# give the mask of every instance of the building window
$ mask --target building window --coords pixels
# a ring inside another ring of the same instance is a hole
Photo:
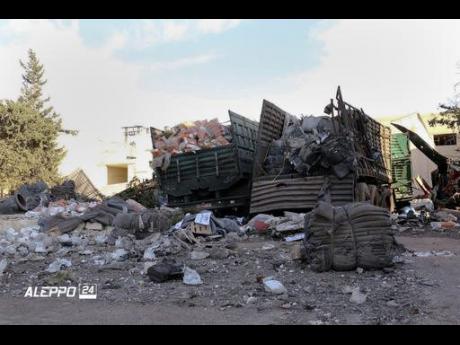
[[[434,135],[434,141],[436,146],[455,145],[457,144],[457,137],[456,133],[449,133],[451,134],[446,134]]]
[[[125,164],[125,166],[121,165],[107,165],[107,183],[108,185],[113,184],[124,183],[128,182],[128,168]]]

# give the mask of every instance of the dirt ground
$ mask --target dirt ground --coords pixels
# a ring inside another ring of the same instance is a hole
[[[144,272],[145,263],[139,257],[102,266],[94,265],[87,255],[71,248],[67,254],[73,265],[67,269],[72,279],[59,285],[75,286],[79,283],[94,283],[98,285],[97,300],[81,300],[76,297],[24,298],[28,286],[49,286],[51,274],[44,271],[55,257],[46,257],[16,262],[7,269],[0,281],[0,324],[314,324],[460,324],[460,239],[448,237],[433,237],[428,232],[425,236],[398,236],[397,240],[406,246],[409,251],[451,251],[454,256],[404,256],[402,262],[387,270],[315,273],[304,263],[290,258],[293,244],[256,235],[238,241],[223,239],[204,244],[201,249],[209,253],[210,257],[192,261],[189,250],[167,252],[165,255],[196,270],[204,283],[196,286],[185,285],[180,279],[159,283],[152,282]],[[286,287],[287,293],[276,295],[264,290],[259,278],[272,276]],[[367,297],[361,305],[350,301],[350,290],[358,287]],[[97,252],[109,248],[88,247]]]
[[[420,323],[431,324],[460,324],[460,249],[460,239],[456,238],[442,237],[399,237],[398,241],[414,251],[429,251],[433,250],[438,251],[448,250],[456,255],[447,257],[442,256],[420,257],[412,258],[414,262],[407,265],[419,275],[425,278],[427,285],[420,291],[424,294],[424,298],[428,302],[427,307],[428,318],[425,320],[416,320]]]

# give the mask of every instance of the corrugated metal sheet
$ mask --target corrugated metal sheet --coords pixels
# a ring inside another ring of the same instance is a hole
[[[229,110],[229,116],[231,124],[231,131],[234,144],[236,144],[238,148],[238,156],[239,160],[240,174],[246,176],[251,177],[253,170],[253,165],[258,129],[258,123]]]
[[[94,185],[89,178],[82,169],[77,169],[64,178],[68,180],[73,180],[75,184],[75,192],[76,192],[89,198],[100,199],[102,198],[102,194]]]
[[[251,202],[250,213],[271,212],[290,209],[295,210],[307,210],[315,207],[323,190],[329,186],[329,192],[332,204],[337,205],[342,205],[354,201],[354,179],[352,175],[340,180],[334,176],[329,176],[318,176],[291,178],[292,177],[280,177],[274,181],[272,177],[268,178],[260,178],[253,182],[251,194]]]
[[[291,115],[267,100],[263,100],[261,115],[259,125],[259,130],[257,138],[257,143],[254,162],[254,169],[253,176],[256,178],[265,174],[263,167],[267,152],[273,140],[276,140],[280,138],[283,132],[285,122]]]
[[[233,142],[237,144],[239,148],[243,148],[251,151],[255,151],[257,137],[258,127],[258,123],[229,110],[228,112],[231,124],[231,130]]]

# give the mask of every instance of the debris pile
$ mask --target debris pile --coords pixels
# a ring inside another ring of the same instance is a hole
[[[393,229],[401,233],[411,230],[411,232],[424,232],[430,229],[436,232],[445,232],[460,231],[460,211],[446,208],[437,208],[436,210],[431,199],[415,199],[410,202],[410,206],[405,206],[400,209],[398,213],[392,214],[393,225]]]
[[[242,218],[238,219],[224,218],[217,218],[212,211],[205,211],[207,210],[194,214],[189,213],[179,222],[175,224],[174,230],[186,230],[196,235],[200,235],[220,237],[224,237],[227,233],[231,232],[240,233],[240,225],[242,225]]]
[[[24,184],[11,196],[1,201],[0,202],[0,214],[13,214],[31,211],[36,212],[40,212],[46,208],[64,207],[72,205],[71,207],[75,207],[76,203],[92,201],[84,196],[78,195],[75,191],[75,183],[71,180],[66,180],[60,185],[49,188],[47,184],[41,181],[31,184]]]
[[[114,195],[125,200],[130,199],[134,200],[138,202],[148,208],[155,208],[155,201],[154,197],[157,184],[155,180],[153,179],[141,181],[136,177],[128,183],[128,188]]]
[[[217,147],[231,144],[232,139],[229,128],[219,123],[216,118],[211,120],[201,120],[193,122],[184,122],[171,128],[167,128],[163,131],[155,135],[153,155],[154,159],[154,167],[166,170],[169,165],[169,160],[172,155]]]
[[[309,176],[323,174],[331,172],[340,178],[347,176],[350,172],[354,171],[355,161],[355,157],[352,142],[347,136],[335,134],[333,120],[332,118],[325,116],[307,116],[299,119],[291,115],[284,129],[281,138],[273,141],[270,147],[266,158],[264,162],[264,169],[271,175],[280,175],[292,173],[297,173],[303,176]]]
[[[313,270],[323,272],[331,269],[338,270],[352,270],[358,267],[374,269],[391,266],[394,248],[394,240],[391,230],[390,214],[387,210],[367,203],[354,203],[339,207],[335,207],[325,202],[319,202],[317,206],[305,220],[305,242],[308,260]]]
[[[147,209],[142,205],[133,200],[129,199],[125,201],[117,197],[113,197],[102,202],[92,204],[87,208],[82,208],[82,213],[75,213],[61,212],[54,215],[42,214],[39,220],[39,224],[45,232],[54,233],[58,235],[70,232],[81,226],[86,229],[95,230],[101,230],[108,227],[113,230],[113,237],[124,236],[129,234],[133,235],[137,238],[142,238],[147,236],[152,233],[164,231],[170,228],[174,221],[181,218],[183,214],[180,210],[163,207],[160,209]]]
[[[304,229],[305,213],[297,213],[286,211],[284,211],[284,216],[275,216],[267,214],[259,214],[253,217],[246,225],[241,228],[244,233],[249,233],[268,234],[275,238],[283,238],[284,240],[289,242],[303,239],[304,235],[303,231]]]

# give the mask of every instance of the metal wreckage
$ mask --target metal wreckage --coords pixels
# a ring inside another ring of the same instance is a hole
[[[163,165],[164,158],[155,161],[155,172],[167,206],[182,206],[192,205],[209,209],[248,207],[250,214],[270,211],[295,210],[305,211],[314,208],[320,197],[338,205],[355,201],[372,200],[374,204],[387,207],[390,201],[390,129],[383,126],[360,110],[343,101],[339,86],[336,97],[336,105],[333,101],[325,107],[326,116],[309,116],[299,119],[264,99],[259,124],[229,110],[230,122],[228,139],[230,143],[226,145],[178,153],[169,156],[167,165]],[[158,150],[160,132],[152,135],[153,149]]]
[[[102,200],[85,200],[75,193],[73,185],[69,182],[51,189],[42,184],[23,187],[11,197],[0,202],[0,213],[24,212],[29,216],[38,218],[39,229],[30,229],[23,234],[11,233],[5,243],[12,256],[20,249],[24,255],[38,248],[42,252],[51,248],[55,237],[65,245],[78,241],[77,234],[103,231],[104,235],[96,234],[93,242],[104,246],[96,250],[105,252],[94,260],[101,265],[132,258],[148,260],[161,254],[174,252],[170,246],[190,250],[204,241],[217,241],[232,237],[243,238],[249,234],[270,235],[288,242],[303,240],[303,245],[296,244],[295,259],[306,260],[314,271],[350,270],[358,267],[376,269],[394,265],[394,257],[403,250],[394,240],[392,227],[396,218],[389,212],[394,205],[391,186],[390,128],[383,126],[360,109],[345,102],[339,86],[336,95],[325,107],[323,116],[294,116],[265,99],[258,123],[229,110],[229,122],[222,124],[216,120],[188,122],[163,130],[151,128],[154,177],[155,184],[148,184],[154,207],[129,198],[143,194],[133,187],[127,193]],[[199,282],[195,273],[173,262],[166,261],[149,269],[153,281],[162,281],[185,274]],[[447,175],[458,173],[445,159],[435,152],[427,152],[439,165],[437,197],[452,187]],[[417,145],[416,134],[406,131],[410,139]],[[21,243],[9,243],[16,237],[21,237]]]
[[[353,269],[357,267],[375,268],[392,265],[391,257],[396,248],[391,232],[391,222],[389,210],[391,202],[391,188],[390,129],[382,125],[359,109],[344,101],[339,86],[335,98],[324,108],[325,116],[303,116],[299,119],[264,99],[259,124],[251,121],[230,111],[230,124],[227,128],[228,145],[181,152],[168,156],[168,163],[165,167],[163,157],[155,163],[155,170],[165,205],[184,207],[195,213],[205,209],[217,214],[246,213],[253,217],[245,226],[261,232],[271,229],[274,234],[294,235],[293,240],[304,238],[306,257],[318,271],[333,269]],[[160,147],[164,133],[157,131],[152,140],[154,151]],[[199,137],[194,133],[186,133],[178,142],[183,143],[188,138]],[[299,230],[304,231],[303,236],[296,236]]]

